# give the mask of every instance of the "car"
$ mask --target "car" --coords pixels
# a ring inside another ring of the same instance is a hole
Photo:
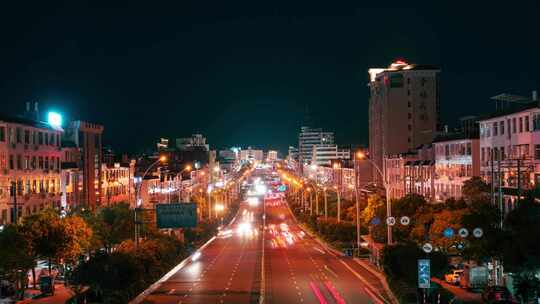
[[[464,271],[461,269],[454,269],[449,272],[450,273],[445,274],[445,281],[450,284],[458,285],[459,283],[460,278],[462,275]]]
[[[489,286],[484,289],[484,290],[482,294],[482,300],[486,303],[515,303],[515,302],[509,290],[504,286]]]

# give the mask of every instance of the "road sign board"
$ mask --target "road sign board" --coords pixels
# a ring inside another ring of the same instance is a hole
[[[465,228],[461,228],[460,230],[459,228],[459,233],[460,237],[465,238],[469,235],[469,233],[467,229]]]
[[[475,228],[473,231],[473,233],[474,237],[479,238],[481,238],[483,235],[483,230],[480,228]]]
[[[172,203],[168,204],[156,204],[157,227],[161,229],[164,228],[191,228],[196,227],[197,223],[197,207],[196,203]]]
[[[446,228],[443,232],[444,237],[447,238],[452,238],[454,235],[454,230],[452,228],[448,227],[449,228]]]
[[[410,218],[407,216],[403,216],[402,218],[401,216],[400,223],[405,226],[409,225],[410,222]]]
[[[287,188],[286,185],[282,184],[283,185],[278,186],[277,191],[280,192],[285,192]]]
[[[422,247],[423,251],[427,253],[428,253],[432,252],[433,248],[432,244],[428,243],[425,243]]]
[[[395,225],[396,221],[397,220],[393,217],[388,217],[386,220],[387,225],[391,226]]]
[[[431,278],[430,271],[430,260],[428,259],[419,259],[418,262],[418,287],[421,288],[430,288],[430,282]]]

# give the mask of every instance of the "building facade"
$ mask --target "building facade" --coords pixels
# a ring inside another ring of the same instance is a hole
[[[73,121],[66,130],[64,138],[66,142],[75,147],[80,151],[80,157],[77,162],[77,166],[82,172],[82,187],[79,197],[80,201],[76,203],[80,205],[85,205],[92,209],[101,206],[102,166],[103,159],[102,152],[102,135],[104,128],[102,125],[83,121]]]
[[[478,138],[467,138],[467,134],[455,134],[436,139],[433,144],[435,155],[435,201],[444,201],[450,198],[458,199],[462,197],[462,190],[464,182],[475,176],[480,176],[480,142]]]
[[[195,147],[202,148],[206,151],[209,151],[209,145],[206,141],[206,138],[201,134],[194,134],[190,137],[182,138],[177,138],[176,141],[176,148],[179,150],[187,150],[191,149]]]
[[[524,191],[531,189],[540,183],[540,107],[534,105],[526,109],[519,111],[496,115],[480,120],[480,174],[486,182],[493,185],[495,195],[505,212],[512,210]]]
[[[369,87],[370,91],[369,108],[369,155],[375,163],[382,168],[384,157],[411,151],[422,145],[431,143],[439,129],[439,71],[438,67],[411,64],[401,61],[396,61],[385,69],[369,69],[370,78]],[[373,180],[381,181],[380,176],[373,171]]]
[[[126,203],[132,206],[135,196],[134,180],[135,166],[135,160],[128,163],[115,163],[111,166],[107,164],[102,164],[102,192],[101,201],[105,205],[110,206],[119,203]]]
[[[298,155],[298,159],[301,168],[306,164],[310,164],[312,159],[313,153],[313,145],[334,145],[334,132],[325,132],[320,128],[312,128],[303,126],[299,134]]]
[[[252,147],[248,147],[248,148],[244,150],[240,150],[240,162],[244,163],[247,162],[262,162],[264,158],[264,155],[263,150],[256,149],[252,149]]]
[[[49,207],[60,208],[60,171],[61,143],[62,129],[54,127],[47,123],[24,117],[15,117],[1,115],[0,120],[0,224],[12,223],[16,220],[14,216],[15,200],[17,205],[17,218],[25,216]]]
[[[333,144],[314,144],[312,147],[312,156],[309,164],[320,165],[331,165],[332,161],[337,160],[345,160],[351,158],[351,153],[349,149],[339,149],[337,145]]]

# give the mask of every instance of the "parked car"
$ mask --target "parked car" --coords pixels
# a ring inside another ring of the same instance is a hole
[[[482,294],[482,298],[485,304],[486,303],[515,303],[513,298],[509,290],[504,286],[490,286],[486,287]]]
[[[461,277],[464,271],[461,269],[454,269],[449,272],[450,273],[445,274],[445,281],[450,284],[458,285],[460,281],[460,277]]]

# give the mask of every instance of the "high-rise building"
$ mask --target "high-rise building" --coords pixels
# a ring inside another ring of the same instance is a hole
[[[317,165],[323,165],[330,166],[333,160],[350,159],[351,157],[349,149],[340,149],[337,145],[333,144],[316,144],[312,146],[312,157],[310,163]]]
[[[206,143],[206,138],[201,134],[194,134],[190,137],[182,138],[177,138],[176,141],[176,148],[179,150],[187,150],[191,149],[195,147],[202,147],[207,151],[209,151],[209,144]]]
[[[439,128],[439,79],[440,69],[433,66],[410,64],[403,61],[396,61],[385,69],[369,69],[370,79],[369,86],[370,90],[369,111],[369,147],[370,157],[382,170],[384,157],[412,151],[423,144],[429,143],[434,139]],[[373,174],[374,180],[381,181],[380,177],[374,169]]]
[[[263,160],[263,150],[253,149],[251,148],[253,147],[248,147],[247,149],[243,150],[240,151],[240,162],[244,163],[247,162],[253,162],[257,161],[258,162],[262,162]]]
[[[169,140],[166,138],[160,138],[160,140],[156,145],[158,153],[159,152],[163,151],[168,149],[169,145]]]
[[[267,161],[272,162],[277,160],[278,158],[278,152],[275,150],[269,150],[267,153]]]
[[[70,141],[76,147],[80,150],[80,158],[78,162],[78,167],[82,172],[82,177],[80,199],[81,200],[78,204],[86,205],[92,208],[101,205],[100,199],[102,174],[102,163],[103,159],[102,152],[102,135],[104,128],[102,125],[81,121],[73,121],[65,132],[65,137],[66,141]]]
[[[310,164],[312,159],[313,153],[313,145],[334,145],[334,132],[325,132],[320,128],[312,128],[304,126],[301,130],[299,134],[298,157],[299,158],[300,168],[301,168],[306,164]]]

